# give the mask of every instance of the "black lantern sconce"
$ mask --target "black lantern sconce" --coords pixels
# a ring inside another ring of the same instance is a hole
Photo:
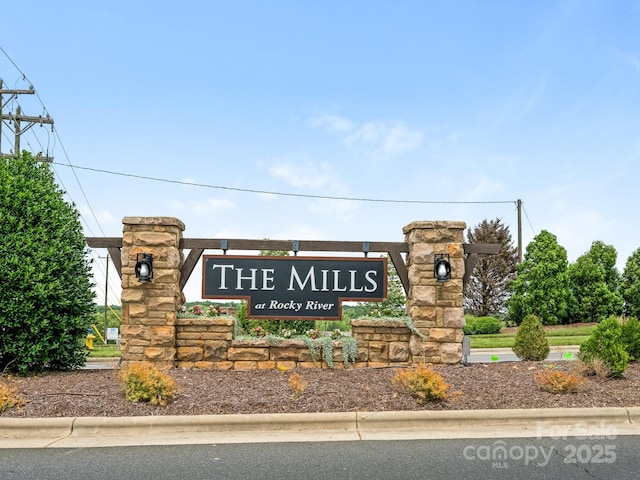
[[[450,280],[451,276],[451,266],[448,254],[436,254],[434,257],[434,276],[437,282],[446,282]]]
[[[139,282],[147,283],[150,282],[153,277],[153,258],[152,254],[146,253],[138,253],[136,256],[135,275]]]

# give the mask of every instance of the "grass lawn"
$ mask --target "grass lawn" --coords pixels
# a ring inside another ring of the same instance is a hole
[[[590,326],[570,327],[561,327],[544,330],[550,346],[578,346],[589,337],[595,326]],[[510,333],[486,335],[471,335],[471,348],[509,348],[513,346],[516,333]]]
[[[117,348],[116,344],[109,344],[107,345],[94,343],[94,348],[90,352],[88,356],[90,358],[108,358],[121,357],[121,351]]]

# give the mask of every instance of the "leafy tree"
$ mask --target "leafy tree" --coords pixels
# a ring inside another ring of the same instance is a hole
[[[614,292],[618,291],[620,278],[620,274],[616,266],[617,260],[617,250],[611,245],[607,245],[600,241],[594,241],[587,255],[598,265],[602,267],[604,272],[604,280],[610,291]]]
[[[41,371],[46,368],[61,369],[75,368],[84,364],[85,354],[83,341],[94,310],[90,266],[90,261],[86,255],[86,245],[78,213],[74,206],[65,202],[48,164],[39,161],[24,151],[19,159],[0,159],[0,309],[0,370],[8,368],[21,374]]]
[[[553,325],[566,322],[568,318],[569,283],[567,254],[566,249],[558,244],[556,236],[544,230],[527,246],[523,261],[518,265],[516,278],[510,283],[509,289],[512,294],[508,301],[509,313],[510,318],[519,324],[528,314],[533,314],[541,318],[544,324]]]
[[[627,260],[620,282],[620,291],[625,303],[624,306],[624,311],[626,315],[640,318],[640,249],[636,249]]]
[[[499,219],[489,221],[485,220],[467,232],[467,243],[497,243],[503,246],[497,255],[481,256],[464,290],[464,301],[465,311],[477,316],[486,316],[504,313],[506,309],[506,302],[509,296],[508,284],[515,276],[517,265],[517,249],[513,244],[511,235],[507,226],[503,225]]]
[[[617,290],[618,276],[615,264],[617,253],[613,247],[606,246],[601,242],[594,242],[589,252],[578,258],[576,262],[568,267],[568,271],[570,282],[570,322],[599,322],[612,315],[617,315],[622,312],[623,300]]]
[[[629,361],[636,361],[640,360],[640,322],[634,317],[629,317],[622,325],[621,338],[629,357]]]
[[[387,285],[387,300],[380,302],[362,302],[358,304],[362,309],[364,316],[378,318],[390,317],[394,318],[406,316],[406,298],[404,288],[395,268],[392,261],[388,258]]]

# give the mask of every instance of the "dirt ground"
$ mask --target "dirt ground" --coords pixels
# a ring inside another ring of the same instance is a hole
[[[147,415],[254,414],[261,413],[429,410],[448,410],[576,407],[623,407],[640,406],[640,364],[630,364],[623,378],[606,380],[590,377],[582,391],[570,394],[552,394],[541,390],[534,380],[535,373],[550,368],[568,370],[575,367],[575,362],[562,361],[554,363],[536,362],[499,362],[487,364],[452,365],[432,367],[450,384],[447,400],[426,402],[420,405],[412,395],[394,384],[393,379],[398,372],[397,368],[305,369],[283,372],[275,370],[231,371],[209,370],[170,370],[178,385],[178,392],[173,401],[165,406],[155,406],[144,403],[132,403],[125,399],[117,370],[84,370],[48,373],[27,377],[4,377],[27,402],[24,406],[5,410],[0,417],[142,416]],[[307,385],[302,394],[294,397],[288,378],[294,373],[299,374]]]

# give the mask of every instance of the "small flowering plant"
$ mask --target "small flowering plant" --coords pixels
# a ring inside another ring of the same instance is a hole
[[[204,308],[200,305],[187,306],[185,305],[181,306],[178,312],[178,316],[183,317],[190,318],[208,316],[206,317],[216,317],[221,315],[221,307],[218,305],[208,304]]]
[[[291,338],[292,334],[292,331],[288,329],[283,329],[280,333],[283,338]]]
[[[262,326],[258,326],[250,330],[250,334],[253,336],[260,337],[264,337],[264,336],[269,334],[269,332],[261,327]]]
[[[316,329],[312,329],[307,331],[307,335],[313,339],[317,339],[320,332]]]
[[[339,339],[342,337],[342,333],[340,329],[334,329],[331,333],[331,338],[335,340]]]

